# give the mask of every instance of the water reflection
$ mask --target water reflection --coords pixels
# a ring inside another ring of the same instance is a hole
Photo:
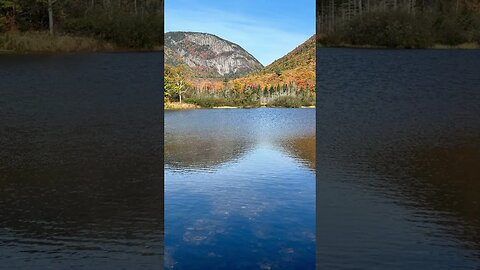
[[[172,170],[182,171],[187,170],[213,170],[217,167],[225,163],[233,162],[250,150],[248,141],[240,140],[237,141],[232,139],[224,138],[209,138],[201,137],[198,135],[191,135],[183,136],[175,134],[166,136],[165,154],[166,167]]]
[[[148,269],[161,268],[163,249],[163,193],[161,144],[162,138],[161,94],[159,90],[163,54],[109,54],[0,56],[0,142],[2,146],[0,153],[0,260],[2,269]]]
[[[346,269],[353,265],[360,268],[377,269],[476,269],[480,266],[479,245],[480,190],[478,169],[480,137],[478,122],[480,96],[478,92],[480,81],[475,67],[480,63],[480,54],[475,51],[443,51],[361,50],[325,49],[318,52],[317,58],[324,65],[318,65],[318,83],[321,87],[318,111],[319,143],[318,168],[318,238],[318,259],[320,267]],[[456,70],[450,69],[454,63],[460,63]]]
[[[226,110],[214,113],[210,110],[183,111],[167,112],[165,116],[166,125],[165,132],[165,150],[164,155],[166,168],[179,171],[190,170],[212,170],[225,163],[234,162],[251,151],[258,145],[270,145],[278,147],[280,151],[285,151],[300,162],[308,164],[311,168],[315,168],[315,136],[313,110],[304,109],[296,111],[293,116],[282,119],[278,117],[289,113],[285,109],[269,109],[243,110],[240,117],[236,115],[236,110]],[[294,119],[298,119],[299,123],[294,123]],[[309,115],[309,119],[304,115]]]
[[[313,157],[301,153],[310,153],[307,149],[297,152],[293,143],[297,141],[306,147],[314,141],[314,110],[255,109],[251,110],[199,110],[187,112],[167,112],[165,120],[166,204],[166,268],[178,269],[314,269],[315,255],[315,210],[313,206],[315,195],[314,173],[303,158]],[[192,156],[199,158],[193,161]]]
[[[290,156],[295,156],[301,163],[305,164],[309,167],[314,171],[316,167],[316,139],[314,135],[309,136],[305,136],[289,138],[289,139],[278,142],[284,150],[288,152]]]
[[[400,203],[416,208],[417,215],[429,219],[424,221],[446,226],[446,234],[462,239],[464,245],[477,251],[480,257],[480,184],[479,180],[480,170],[478,163],[480,159],[480,141],[462,138],[455,138],[455,142],[442,145],[432,145],[426,144],[413,146],[407,145],[400,145],[388,152],[376,152],[369,160],[370,168],[383,175],[397,175],[401,173],[403,177],[394,178],[389,183],[398,185],[397,189],[404,199]],[[434,218],[426,217],[423,211],[431,211],[438,215]],[[413,183],[408,179],[416,179]]]

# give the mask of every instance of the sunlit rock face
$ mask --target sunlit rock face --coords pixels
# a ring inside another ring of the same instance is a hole
[[[187,32],[170,32],[165,34],[165,42],[166,64],[175,64],[184,63],[195,70],[204,72],[204,76],[219,77],[235,77],[263,68],[262,64],[254,57],[238,45],[210,34],[205,33]]]

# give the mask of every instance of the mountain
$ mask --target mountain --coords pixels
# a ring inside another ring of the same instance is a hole
[[[165,34],[165,62],[169,65],[175,65],[184,64],[191,68],[196,77],[213,78],[218,78],[225,77],[232,78],[241,76],[264,68],[258,60],[237,44],[228,41],[211,34],[195,32],[169,32]]]
[[[292,83],[301,88],[308,88],[312,90],[315,88],[315,84],[316,48],[315,35],[314,35],[286,55],[275,61],[271,64],[256,72],[247,75],[241,78],[235,79],[234,82],[246,85],[259,85],[263,88],[272,86],[283,85]]]
[[[306,66],[315,66],[316,52],[315,35],[314,35],[286,55],[275,61],[271,64],[264,68],[258,73],[262,74],[273,73],[275,72],[288,70]]]

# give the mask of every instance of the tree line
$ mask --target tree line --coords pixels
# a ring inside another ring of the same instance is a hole
[[[204,107],[229,106],[246,107],[257,107],[262,105],[284,107],[290,107],[311,106],[315,104],[315,87],[303,86],[299,86],[294,81],[279,83],[272,85],[263,85],[251,83],[243,83],[237,80],[227,80],[208,83],[195,83],[191,77],[188,67],[184,66],[174,66],[166,65],[164,79],[164,92],[165,102],[185,102],[195,104]]]
[[[454,45],[471,42],[480,43],[480,0],[318,0],[317,5],[317,28],[319,41],[328,45],[350,44],[355,45],[378,45],[392,47],[428,47],[437,44]]]
[[[52,34],[69,34],[93,37],[115,43],[125,47],[149,47],[163,43],[163,0],[0,0],[0,33],[4,32],[48,31]]]

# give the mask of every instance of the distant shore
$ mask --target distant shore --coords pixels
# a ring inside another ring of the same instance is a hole
[[[456,45],[435,44],[435,45],[423,48],[417,48],[395,47],[391,47],[375,45],[358,45],[346,44],[344,43],[331,45],[331,44],[328,45],[317,42],[317,48],[341,48],[364,49],[480,49],[480,44],[478,43],[472,42],[468,43],[464,43]]]
[[[22,32],[0,33],[0,54],[23,54],[46,53],[59,53],[92,52],[115,52],[148,51],[162,51],[163,47],[160,44],[152,49],[134,48],[126,48],[104,41],[89,37],[79,36],[64,34],[59,34],[51,35],[45,31],[33,31],[29,32]]]
[[[167,110],[183,110],[204,109],[235,109],[256,108],[286,108],[288,107],[276,106],[271,106],[263,105],[254,107],[250,106],[246,107],[234,106],[221,106],[207,107],[203,107],[193,104],[187,103],[181,102],[183,103],[177,102],[165,102],[164,105],[164,109]],[[315,108],[314,104],[311,106],[306,106],[294,107],[297,108]]]
[[[172,102],[165,102],[164,105],[164,109],[167,110],[182,110],[197,109],[201,108],[200,106],[193,104],[188,103]]]

